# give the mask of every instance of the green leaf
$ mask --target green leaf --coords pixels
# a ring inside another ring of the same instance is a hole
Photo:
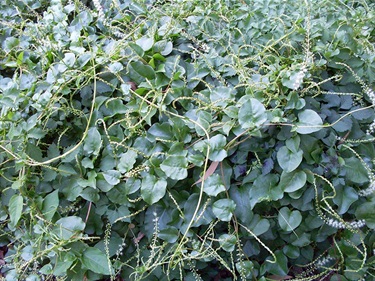
[[[288,173],[284,171],[282,172],[279,185],[284,192],[293,192],[298,190],[302,188],[306,183],[306,181],[307,177],[305,172],[301,171],[297,171],[295,170],[294,172]]]
[[[216,201],[215,201],[212,206],[212,211],[217,218],[222,221],[227,221],[227,222],[231,220],[233,213],[235,209],[236,205],[233,200],[229,199],[220,199]]]
[[[124,66],[119,62],[113,62],[115,63],[111,63],[108,67],[109,70],[113,73],[117,73],[123,70]]]
[[[374,201],[370,201],[372,202],[366,202],[360,205],[355,212],[355,217],[356,215],[357,219],[364,219],[366,223],[367,226],[372,229],[375,230],[375,215],[374,208],[375,210],[375,205]]]
[[[209,158],[212,161],[222,161],[226,156],[227,158],[227,152],[224,148],[226,144],[226,137],[220,134],[218,134],[211,138],[210,139],[208,143],[210,147]]]
[[[286,256],[284,255],[282,251],[278,250],[276,252],[275,250],[276,262],[277,263],[265,262],[264,265],[267,271],[273,274],[280,276],[286,276],[288,272],[288,260]]]
[[[96,128],[97,127],[93,127],[88,130],[88,133],[84,142],[84,150],[87,154],[88,155],[95,155],[95,156],[99,154],[100,149],[102,145],[102,141],[101,136],[99,132]]]
[[[179,230],[175,227],[170,226],[159,230],[158,235],[158,237],[165,241],[166,241],[169,243],[174,243],[178,240],[179,236]]]
[[[291,231],[298,227],[302,221],[302,216],[300,212],[298,210],[292,211],[287,207],[283,207],[283,208],[279,210],[278,218],[278,222],[281,228],[285,231]]]
[[[113,186],[118,184],[120,181],[121,173],[119,171],[115,170],[110,170],[103,172],[104,179],[106,180],[108,184],[113,185]]]
[[[169,156],[161,163],[160,167],[163,172],[170,178],[176,180],[181,180],[186,178],[188,174],[187,171],[188,162],[185,156],[181,156],[171,155],[173,156]]]
[[[136,61],[129,64],[129,73],[130,79],[138,85],[143,82],[145,81],[145,79],[151,80],[155,78],[155,73],[152,67],[148,65],[144,65],[141,61]]]
[[[44,214],[44,218],[49,221],[51,220],[55,213],[59,205],[59,198],[58,194],[59,192],[60,191],[56,190],[55,191],[49,194],[44,198],[42,208],[42,213]]]
[[[251,222],[248,226],[251,231],[256,235],[258,236],[266,232],[270,227],[270,222],[266,219],[262,218],[257,214],[252,217]]]
[[[23,197],[20,195],[14,195],[10,198],[9,205],[9,209],[10,221],[12,226],[16,226],[18,222],[21,217],[23,208]]]
[[[103,252],[96,248],[90,247],[85,250],[82,255],[81,260],[83,265],[88,269],[96,273],[105,275],[109,275],[113,273],[112,265],[108,264],[108,260],[106,256]]]
[[[348,180],[354,183],[363,184],[369,181],[367,172],[363,165],[359,159],[355,157],[353,157],[345,159],[346,177]]]
[[[297,127],[296,131],[301,134],[309,134],[315,132],[316,132],[322,129],[323,122],[319,115],[314,111],[310,109],[306,109],[298,114],[298,118],[299,122],[296,123]]]
[[[125,173],[127,172],[133,168],[135,163],[136,163],[136,159],[138,154],[134,151],[132,150],[128,150],[126,153],[122,154],[118,164],[117,167],[117,168],[121,173]]]
[[[242,186],[238,186],[237,188],[230,188],[229,190],[230,198],[233,199],[236,204],[236,208],[235,213],[236,217],[244,223],[250,223],[250,222],[252,218],[252,214],[251,210],[252,208],[250,200],[250,196],[249,192],[250,188],[249,185],[246,184]]]
[[[78,232],[82,231],[85,227],[85,223],[83,222],[82,218],[75,216],[68,216],[70,217],[65,217],[60,219],[56,221],[56,225],[53,229],[53,232],[59,237],[64,240],[68,240],[74,235]]]
[[[153,38],[148,37],[144,36],[137,40],[136,39],[136,44],[142,48],[145,52],[149,50],[153,47],[154,43],[154,42]]]
[[[219,241],[220,247],[221,247],[227,252],[232,252],[234,251],[236,246],[237,240],[236,236],[232,234],[222,234],[221,236],[220,234]]]
[[[258,99],[251,98],[247,98],[246,100],[241,106],[238,113],[238,120],[242,128],[245,129],[251,128],[258,127],[265,123],[267,121],[267,117],[266,110],[262,103],[257,100]]]
[[[235,264],[235,266],[238,272],[241,272],[242,275],[243,273],[245,277],[250,280],[251,278],[254,274],[254,263],[248,260],[241,259],[240,261]],[[263,281],[264,280],[258,279],[259,281]]]
[[[226,190],[224,185],[221,179],[221,176],[217,174],[214,174],[210,176],[204,181],[204,191],[207,195],[212,196],[216,196],[220,193]]]
[[[290,258],[295,259],[299,257],[300,256],[300,252],[299,247],[288,244],[287,246],[286,244],[284,248],[283,246],[283,253]]]
[[[285,172],[289,173],[293,171],[299,166],[302,161],[303,155],[303,151],[301,150],[297,151],[296,153],[292,151],[285,146],[282,146],[277,153],[277,159],[280,166]]]
[[[225,87],[215,87],[212,91],[210,95],[210,99],[211,101],[215,106],[226,107],[231,100],[233,99],[235,91],[234,92],[233,88]]]
[[[298,153],[298,152],[300,145],[300,138],[297,134],[295,137],[288,139],[285,141],[285,145],[288,149],[294,153]]]
[[[53,274],[56,276],[61,276],[66,275],[67,270],[70,268],[74,261],[76,261],[77,258],[76,257],[73,253],[69,252],[61,252],[57,257],[57,261],[55,265],[53,270]]]
[[[167,123],[161,123],[163,124],[157,123],[156,123],[150,127],[147,132],[147,136],[150,141],[155,141],[156,138],[167,140],[171,140],[173,137],[172,127]]]
[[[144,201],[149,204],[151,205],[157,202],[162,198],[163,198],[166,192],[167,183],[165,179],[158,179],[153,175],[148,175],[142,180],[141,189],[141,195]]]
[[[344,214],[348,211],[350,206],[355,202],[358,200],[358,195],[355,189],[349,186],[340,186],[336,187],[336,196],[337,197],[333,198],[333,202],[338,206],[338,208],[337,212],[340,214]]]
[[[269,200],[275,201],[281,199],[283,196],[283,192],[277,184],[279,177],[275,174],[268,174],[264,175],[258,176],[254,182],[253,186],[249,189],[251,209],[258,203],[265,201],[271,201]]]
[[[76,60],[75,54],[73,53],[65,53],[64,56],[63,62],[66,66],[71,67],[73,67]]]

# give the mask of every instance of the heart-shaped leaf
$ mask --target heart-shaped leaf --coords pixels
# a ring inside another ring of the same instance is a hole
[[[297,210],[292,211],[287,207],[283,207],[283,208],[279,210],[278,218],[278,222],[281,228],[285,231],[291,231],[298,227],[302,221],[302,217],[301,213]]]

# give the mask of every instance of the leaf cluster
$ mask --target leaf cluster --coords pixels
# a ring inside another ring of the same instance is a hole
[[[0,252],[3,256],[1,271],[6,280],[94,280],[123,278],[134,280],[271,280],[312,280],[329,277],[333,280],[358,280],[374,277],[375,180],[374,171],[375,150],[373,143],[375,95],[373,89],[375,78],[374,35],[375,6],[364,1],[283,1],[279,0],[145,1],[95,1],[84,4],[79,1],[18,1],[13,6],[6,0],[0,3],[0,166]]]

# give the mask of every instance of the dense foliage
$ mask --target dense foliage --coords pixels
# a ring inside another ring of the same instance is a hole
[[[364,0],[270,0],[150,1],[108,0],[83,1],[3,0],[0,4],[0,133],[0,267],[5,280],[367,280],[374,278],[375,214],[374,84],[375,78],[375,5]]]

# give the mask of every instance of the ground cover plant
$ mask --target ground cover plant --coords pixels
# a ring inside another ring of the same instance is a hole
[[[369,1],[335,0],[325,1],[289,0],[131,1],[123,0],[83,1],[3,0],[0,4],[0,133],[0,270],[3,280],[374,280],[375,206],[374,143],[375,5]]]

